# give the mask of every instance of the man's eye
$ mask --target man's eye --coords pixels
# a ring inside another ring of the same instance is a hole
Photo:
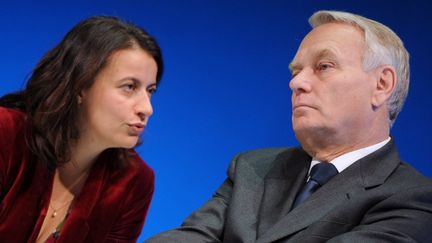
[[[318,65],[318,70],[323,71],[327,70],[327,69],[331,68],[331,65],[328,63],[323,63]]]

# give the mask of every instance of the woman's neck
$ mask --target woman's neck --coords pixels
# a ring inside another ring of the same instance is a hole
[[[91,168],[99,154],[103,151],[103,148],[100,148],[97,143],[90,141],[85,136],[81,136],[72,146],[70,150],[71,152],[71,160],[67,163],[62,166],[60,172],[64,171],[68,174],[75,175],[79,175],[86,172]]]

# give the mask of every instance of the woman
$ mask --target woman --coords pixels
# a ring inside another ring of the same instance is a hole
[[[163,65],[161,53],[157,42],[142,29],[112,17],[99,16],[90,18],[76,25],[55,48],[49,51],[37,65],[24,90],[18,93],[7,95],[0,99],[0,168],[0,242],[135,242],[140,233],[153,192],[154,178],[153,172],[138,156],[132,148],[139,142],[139,136],[143,131],[152,112],[150,99],[161,79]]]

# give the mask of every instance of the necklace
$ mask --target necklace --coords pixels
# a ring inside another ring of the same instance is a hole
[[[53,206],[50,204],[49,206],[53,211],[51,215],[51,218],[55,218],[57,216],[58,212],[64,208],[68,205],[71,205],[68,203],[70,203],[75,199],[72,199],[63,204],[59,207],[57,209]]]
[[[75,197],[76,196],[72,194],[72,199],[66,201],[61,204],[56,208],[52,205],[55,201],[53,200],[49,205],[49,209],[50,207],[53,211],[51,215],[51,218],[55,218],[61,210],[62,210],[67,207],[65,206],[70,206]],[[72,182],[72,184],[68,186],[66,186],[65,190],[66,191],[62,193],[62,196],[68,194],[68,191],[70,191],[74,189],[77,185],[85,179],[88,174],[88,172],[82,174]],[[57,172],[56,173],[58,176]]]

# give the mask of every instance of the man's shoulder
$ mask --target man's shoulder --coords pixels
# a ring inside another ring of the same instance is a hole
[[[295,154],[306,153],[299,147],[280,147],[278,148],[262,148],[251,150],[244,152],[240,153],[236,156],[238,160],[257,161],[255,160],[264,161],[271,161],[278,157],[287,157],[291,156]]]
[[[290,162],[295,161],[310,161],[310,157],[304,150],[299,147],[284,147],[280,148],[264,148],[252,150],[238,154],[233,160],[230,167],[230,171],[238,171],[253,170],[255,173],[265,175],[271,168],[280,167],[286,167]]]
[[[387,180],[388,184],[401,188],[411,188],[421,186],[428,186],[432,190],[432,179],[424,175],[410,164],[401,160],[396,170],[394,170]]]

